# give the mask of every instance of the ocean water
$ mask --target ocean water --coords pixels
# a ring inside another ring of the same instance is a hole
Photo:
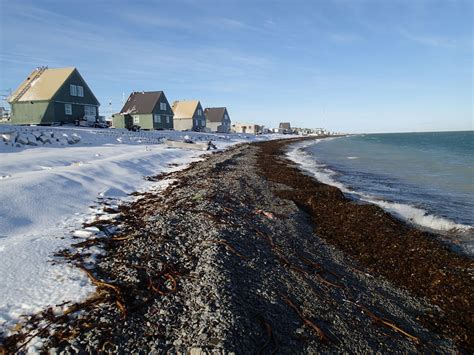
[[[457,241],[467,252],[474,254],[474,131],[459,132],[408,133],[392,134],[369,134],[327,139],[301,143],[292,147],[288,154],[290,158],[300,164],[302,168],[310,172],[320,181],[339,187],[345,194],[359,200],[375,203],[400,218],[422,227],[442,233]]]

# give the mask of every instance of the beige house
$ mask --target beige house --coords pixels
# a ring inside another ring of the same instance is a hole
[[[206,120],[203,109],[200,102],[197,100],[183,100],[179,101],[175,101],[172,106],[172,109],[174,113],[173,121],[175,130],[183,131],[187,130],[200,131],[204,131],[206,128]]]
[[[217,107],[215,108],[206,108],[205,111],[206,123],[206,127],[212,132],[226,133],[230,132],[231,128],[231,121],[226,107]]]
[[[262,133],[263,126],[247,123],[237,123],[232,125],[232,132],[237,133],[260,134]]]

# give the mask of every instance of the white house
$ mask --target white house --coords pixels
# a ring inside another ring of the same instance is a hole
[[[206,108],[204,112],[205,112],[206,122],[206,126],[209,130],[213,132],[226,133],[230,132],[231,128],[231,121],[226,107],[217,107],[215,108]]]

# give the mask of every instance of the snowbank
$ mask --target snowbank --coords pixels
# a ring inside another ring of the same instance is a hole
[[[259,139],[280,138],[276,135],[262,136],[164,131],[142,132],[130,132],[123,130],[62,127],[28,127],[0,126],[0,285],[0,332],[13,326],[22,314],[35,313],[48,306],[70,301],[78,302],[95,290],[84,273],[77,269],[60,263],[54,256],[55,252],[71,245],[74,237],[87,237],[89,231],[83,231],[81,225],[97,208],[98,201],[103,198],[124,199],[130,192],[151,188],[154,183],[144,180],[144,176],[182,168],[192,161],[200,158],[205,152],[180,149],[172,149],[161,143],[166,139],[182,139],[186,134],[196,141],[213,140],[220,150],[236,143]]]

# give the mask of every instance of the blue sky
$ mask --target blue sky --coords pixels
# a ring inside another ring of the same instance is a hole
[[[0,0],[0,91],[15,89],[32,69],[43,64],[51,67],[76,66],[101,102],[101,114],[108,114],[120,110],[123,92],[127,96],[131,91],[164,90],[169,100],[198,98],[205,106],[227,106],[233,121],[261,123],[273,128],[281,121],[290,121],[294,126],[325,127],[333,131],[354,132],[387,132],[473,129],[473,1],[431,0],[354,0],[270,1],[260,0],[87,1]]]

